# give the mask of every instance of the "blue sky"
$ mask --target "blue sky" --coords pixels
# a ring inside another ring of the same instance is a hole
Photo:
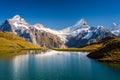
[[[62,29],[66,27],[70,26],[74,24],[79,20],[82,18],[85,18],[88,23],[93,26],[102,25],[107,26],[105,27],[110,27],[112,24],[112,22],[120,23],[120,0],[0,0],[0,23],[3,23],[5,19],[10,18],[17,14],[18,14],[22,17],[26,19],[26,21],[32,24],[39,23],[41,23],[50,28],[57,29]]]

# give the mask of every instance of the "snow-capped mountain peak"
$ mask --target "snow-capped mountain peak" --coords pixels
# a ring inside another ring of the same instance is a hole
[[[20,15],[15,15],[11,20],[17,21],[19,22],[22,21],[20,22],[25,22],[24,18],[20,17]]]
[[[85,30],[90,28],[90,27],[84,18],[83,18],[76,23],[76,24],[71,27],[71,30],[75,31],[76,30],[81,29]]]
[[[86,32],[87,31],[91,28],[90,27],[87,23],[85,19],[82,18],[82,19],[78,21],[75,25],[72,26],[62,30],[62,31],[68,35],[75,36],[76,36],[80,33],[84,31]]]
[[[113,27],[118,26],[118,23],[117,25],[114,21],[112,25]]]
[[[120,25],[114,22],[111,27],[110,29],[112,33],[116,35],[117,36],[119,36],[120,34]]]
[[[112,25],[111,30],[119,30],[120,29],[120,25],[114,22]]]
[[[20,15],[16,15],[11,19],[20,19],[21,18]]]
[[[10,23],[16,27],[16,29],[24,29],[22,28],[27,29],[31,26],[25,21],[26,20],[18,15],[16,15],[12,18],[7,20],[10,22]]]
[[[85,19],[83,18],[77,22],[74,26],[75,26],[79,27],[77,26],[82,27],[82,25],[87,25],[87,23]]]

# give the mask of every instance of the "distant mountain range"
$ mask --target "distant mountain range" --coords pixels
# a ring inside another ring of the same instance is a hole
[[[120,25],[114,23],[111,29],[109,30],[107,29],[103,26],[93,27],[88,24],[85,19],[82,19],[79,21],[74,25],[66,28],[62,30],[55,30],[48,28],[41,24],[36,24],[32,25],[25,21],[25,19],[21,18],[18,14],[11,19],[7,19],[0,27],[0,31],[5,32],[12,32],[17,35],[18,35],[27,41],[28,41],[36,45],[39,45],[43,47],[52,48],[56,48],[73,47],[79,47],[93,43],[98,42],[103,39],[107,37],[112,37],[119,36],[120,34]]]

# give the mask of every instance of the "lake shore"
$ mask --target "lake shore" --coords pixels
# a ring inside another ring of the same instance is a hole
[[[88,45],[78,48],[55,48],[52,50],[61,51],[75,51],[82,52],[80,51],[85,52],[91,52],[96,50],[102,47],[102,43],[97,43],[89,45]]]

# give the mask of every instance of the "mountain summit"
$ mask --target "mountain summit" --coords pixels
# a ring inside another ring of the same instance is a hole
[[[82,19],[80,20],[75,24],[74,25],[64,29],[62,31],[68,35],[75,36],[76,36],[80,33],[86,31],[87,31],[91,28],[90,27],[87,23],[85,19]]]
[[[11,19],[14,20],[21,20],[24,19],[20,17],[20,15],[16,15]]]
[[[74,26],[75,27],[87,28],[90,27],[90,25],[89,27],[85,19],[83,18],[77,22]]]

